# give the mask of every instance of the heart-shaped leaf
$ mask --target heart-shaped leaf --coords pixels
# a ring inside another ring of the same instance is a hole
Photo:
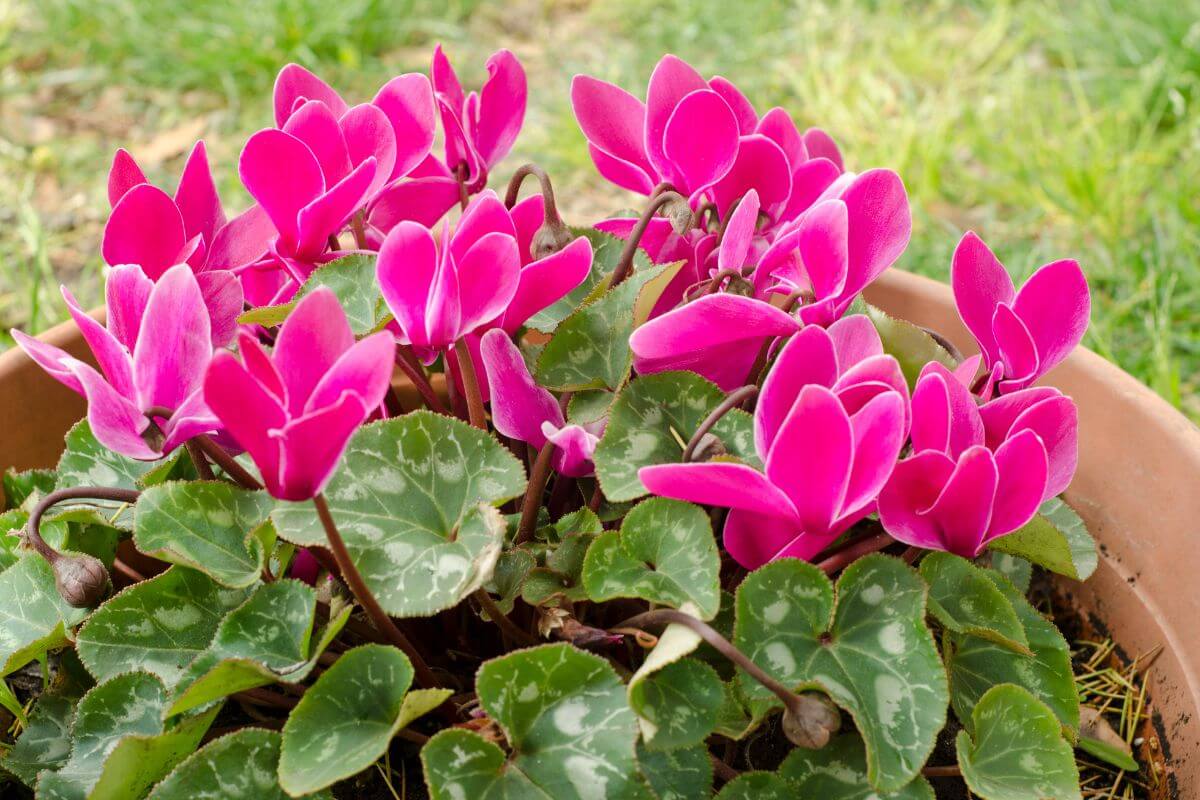
[[[327,287],[333,290],[345,312],[352,331],[359,336],[366,335],[380,326],[385,318],[387,310],[376,282],[376,257],[374,253],[354,253],[322,265],[310,275],[292,301],[274,306],[263,306],[248,310],[239,316],[238,321],[243,324],[255,324],[272,327],[282,324],[303,297],[320,287]]]
[[[54,470],[46,469],[35,469],[20,471],[10,468],[0,478],[4,495],[7,500],[6,507],[11,508],[20,507],[32,495],[45,495],[55,488],[57,477]]]
[[[855,734],[844,734],[833,739],[825,747],[815,750],[799,748],[792,750],[779,767],[779,774],[794,784],[798,790],[797,796],[825,800],[935,800],[932,788],[924,778],[918,777],[894,792],[881,793],[870,784],[867,777],[867,756],[862,739]]]
[[[269,548],[273,543],[273,530],[264,524],[275,502],[265,492],[244,490],[222,481],[165,482],[145,490],[134,508],[134,542],[140,551],[166,561],[202,571],[221,584],[233,588],[247,587],[258,581]]]
[[[80,421],[69,430],[65,438],[65,449],[57,465],[57,488],[89,486],[129,489],[141,489],[147,475],[169,469],[181,457],[182,447],[162,461],[156,462],[134,460],[116,453],[98,442],[85,419]],[[94,510],[111,525],[131,530],[133,523],[131,506],[114,500],[90,500],[58,504],[54,510],[56,516],[75,509]]]
[[[514,607],[516,597],[520,595],[523,583],[537,563],[534,555],[525,546],[503,550],[498,560],[491,579],[485,586],[488,592],[499,596],[495,600],[498,608],[505,614],[510,613]]]
[[[989,555],[992,568],[1009,579],[1022,595],[1028,594],[1032,579],[1032,564],[1026,559],[996,551],[990,551]]]
[[[785,779],[776,774],[763,771],[755,771],[741,774],[725,785],[713,800],[795,800],[797,796],[795,787]]]
[[[508,758],[498,746],[469,731],[454,728],[440,732],[423,747],[421,755],[430,794],[436,800],[495,797],[550,798],[557,800],[628,800],[645,797],[634,756],[637,733],[633,714],[626,702],[625,689],[612,667],[603,659],[561,643],[521,650],[485,663],[478,673],[476,689],[483,710],[502,727],[513,754]]]
[[[316,608],[316,591],[296,580],[278,580],[270,584],[261,585],[249,599],[229,613],[220,623],[208,647],[191,662],[179,682],[180,686],[169,713],[176,714],[237,692],[275,682],[298,683],[306,678],[315,666],[319,657],[348,619],[351,609],[346,607],[332,617],[313,646],[312,639]]]
[[[249,590],[224,588],[199,571],[176,566],[155,577],[131,586],[109,600],[96,610],[78,632],[76,649],[82,661],[99,682],[136,668],[151,673],[169,687],[175,686],[190,662],[207,647],[224,615],[245,600]]]
[[[37,775],[44,770],[57,770],[66,762],[71,750],[70,728],[78,698],[49,693],[40,696],[26,726],[0,765],[31,788],[36,785]]]
[[[1010,683],[1022,686],[1051,708],[1066,728],[1073,733],[1079,729],[1079,699],[1073,673],[1069,646],[1054,624],[1039,613],[1006,578],[993,571],[985,572],[1010,602],[1023,626],[1033,657],[1021,655],[984,639],[969,635],[952,634],[949,639],[950,646],[945,656],[950,679],[951,701],[956,715],[969,730],[973,707],[987,691],[998,684]]]
[[[665,372],[639,377],[622,390],[613,404],[608,425],[595,453],[596,471],[606,498],[611,501],[633,500],[648,493],[638,477],[638,470],[644,466],[680,462],[687,442],[703,422],[726,396],[716,385],[692,372]],[[727,413],[716,423],[711,432],[721,442],[726,453],[756,466],[759,464],[754,448],[752,418],[743,411],[735,409]]]
[[[183,718],[166,727],[163,722],[168,690],[157,677],[145,672],[129,672],[100,683],[80,700],[71,727],[72,746],[70,756],[59,770],[40,773],[37,796],[49,800],[83,800],[87,798],[139,797],[195,749],[220,708],[215,706],[206,713]]]
[[[1043,504],[1038,514],[1026,525],[1014,532],[994,540],[987,545],[991,550],[1021,557],[1059,574],[1078,580],[1084,580],[1091,576],[1098,564],[1096,545],[1081,518],[1059,498],[1052,498]]]
[[[907,321],[893,317],[876,307],[864,303],[866,314],[879,333],[885,353],[896,358],[911,389],[915,384],[922,370],[927,363],[934,361],[952,369],[957,365],[953,356],[924,329]]]
[[[200,798],[220,798],[224,800],[287,800],[290,796],[278,785],[277,774],[281,735],[276,731],[247,728],[226,735],[209,743],[180,764],[150,794],[148,800],[196,800]],[[327,790],[302,796],[308,798],[330,798]]]
[[[636,271],[626,280],[597,299],[582,306],[559,324],[537,359],[536,375],[538,384],[555,391],[577,391],[589,389],[615,389],[625,381],[631,371],[632,355],[628,341],[630,334],[644,318],[638,319],[638,309],[652,305],[680,267],[682,263],[664,267],[658,266]]]
[[[362,427],[351,439],[342,464],[325,491],[328,505],[352,558],[375,597],[387,612],[398,617],[428,616],[457,603],[490,579],[506,532],[503,519],[491,505],[498,505],[522,493],[526,483],[521,464],[489,434],[446,416],[420,411]],[[310,503],[280,503],[272,514],[280,537],[299,545],[324,544],[325,533]]]
[[[1078,772],[1071,747],[1062,737],[1060,725],[1053,712],[1026,690],[1010,683],[991,688],[980,700],[972,712],[974,738],[964,730],[959,732],[956,743],[959,766],[970,790],[985,800],[1027,800],[1035,797],[1044,800],[1077,800],[1081,797]]]
[[[404,653],[394,647],[370,644],[347,651],[307,690],[284,725],[278,771],[279,783],[289,795],[296,796],[317,791],[366,768],[383,755],[394,735],[409,722],[402,713],[405,696],[413,678],[412,664]]]
[[[85,618],[88,610],[73,608],[63,600],[56,589],[54,573],[50,566],[40,555],[29,553],[21,556],[17,562],[0,573],[0,675],[6,675],[23,666],[46,651],[68,644],[67,631]]]
[[[722,682],[713,668],[702,662],[687,658],[670,663],[630,685],[629,694],[630,705],[638,715],[644,741],[652,750],[671,750],[702,743],[714,731],[724,698]]]
[[[545,558],[545,565],[530,570],[522,585],[521,592],[522,598],[531,605],[558,606],[561,600],[573,602],[586,599],[587,593],[582,582],[582,572],[586,554],[595,537],[587,531],[563,535],[560,541],[550,547]]]
[[[879,790],[895,791],[913,779],[925,762],[945,721],[948,692],[946,678],[934,640],[925,622],[925,585],[916,572],[899,560],[881,555],[868,555],[847,567],[838,580],[836,597],[829,579],[816,566],[793,559],[782,559],[758,569],[743,581],[736,595],[735,645],[789,688],[819,688],[852,715],[866,743],[869,781]],[[750,700],[775,704],[774,696],[744,675],[739,675],[743,689]]]
[[[969,633],[1025,655],[1031,655],[1024,629],[1012,605],[986,572],[960,557],[944,552],[931,552],[922,559],[919,570],[929,587],[929,612],[946,628],[957,633]]]
[[[656,800],[706,800],[710,797],[713,778],[713,768],[708,749],[704,744],[667,751],[651,750],[639,741],[636,757],[640,770]]]
[[[551,333],[561,322],[569,317],[595,293],[603,282],[607,280],[615,268],[625,244],[623,240],[593,228],[583,228],[571,227],[571,233],[576,236],[585,236],[592,244],[593,256],[590,271],[581,284],[559,300],[535,314],[527,321],[526,326],[543,333]],[[640,248],[635,255],[635,271],[651,268],[650,260]]]
[[[708,516],[700,506],[664,498],[652,498],[637,505],[626,517],[619,532],[611,531],[598,536],[589,549],[583,567],[583,581],[591,600],[605,601],[620,597],[639,598],[658,604],[679,608],[690,601],[704,620],[712,619],[720,606],[720,559]]]

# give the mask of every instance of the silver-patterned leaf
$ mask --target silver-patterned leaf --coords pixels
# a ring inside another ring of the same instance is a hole
[[[87,609],[73,608],[63,600],[56,589],[54,573],[50,566],[39,554],[27,553],[0,574],[0,675],[6,675],[23,666],[47,650],[58,648],[68,644],[68,630],[84,619],[88,613]]]
[[[278,785],[277,774],[281,735],[276,731],[246,728],[221,737],[207,744],[180,764],[149,795],[148,800],[287,800],[290,796]],[[307,795],[303,798],[330,798],[327,790]]]
[[[57,465],[57,488],[92,486],[140,490],[147,475],[168,471],[181,457],[183,449],[179,448],[162,461],[155,462],[134,460],[114,452],[97,441],[85,418],[72,427],[65,437],[65,449]],[[94,510],[111,524],[126,529],[132,528],[132,506],[116,501],[91,499],[59,504],[55,508],[56,515],[78,509]]]
[[[1020,529],[990,542],[988,546],[991,550],[1020,557],[1060,574],[1078,580],[1087,580],[1098,566],[1098,556],[1095,542],[1079,515],[1056,496],[1046,501],[1032,520]]]
[[[825,800],[934,800],[933,789],[925,778],[918,777],[894,792],[882,793],[875,789],[867,779],[867,758],[862,738],[852,733],[836,737],[823,748],[813,750],[797,748],[790,752],[778,769],[779,774],[796,785],[800,797],[810,797]]]
[[[713,765],[707,748],[704,744],[668,751],[649,750],[643,743],[639,742],[636,755],[640,770],[656,800],[709,800],[713,779]]]

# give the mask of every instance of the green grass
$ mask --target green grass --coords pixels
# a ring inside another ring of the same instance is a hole
[[[65,279],[90,303],[99,297],[97,241],[105,213],[104,174],[115,146],[151,153],[151,179],[173,181],[189,138],[207,138],[231,207],[246,204],[232,167],[245,134],[270,123],[269,90],[278,65],[296,59],[329,77],[347,96],[365,97],[389,74],[426,67],[432,42],[442,41],[468,80],[478,81],[485,56],[499,45],[514,49],[530,71],[532,105],[513,163],[534,156],[553,173],[572,222],[583,222],[632,202],[594,175],[566,99],[571,74],[582,71],[616,80],[638,94],[660,53],[674,51],[703,70],[733,78],[761,109],[783,104],[805,124],[820,124],[836,136],[852,167],[892,166],[905,178],[914,206],[914,239],[900,266],[944,278],[954,243],[968,226],[980,232],[1019,278],[1053,258],[1078,257],[1096,293],[1094,322],[1086,342],[1200,419],[1200,140],[1200,0],[1110,0],[955,4],[890,0],[807,3],[757,0],[736,5],[700,0],[487,3],[462,0],[274,0],[183,3],[176,0],[47,0],[6,5],[0,0],[0,193],[0,324],[39,329],[63,316],[54,284]]]

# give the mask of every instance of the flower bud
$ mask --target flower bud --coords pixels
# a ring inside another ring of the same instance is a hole
[[[827,697],[817,694],[804,694],[796,697],[794,702],[785,709],[781,722],[782,729],[788,740],[797,746],[809,749],[819,749],[825,746],[840,727],[841,723],[840,715],[836,707]]]
[[[92,556],[83,554],[69,555],[65,554],[54,560],[52,567],[55,574],[56,587],[61,597],[70,605],[77,608],[92,608],[99,605],[112,588],[108,572],[100,560]]]
[[[668,202],[662,209],[663,215],[668,218],[675,232],[683,237],[694,225],[694,217],[691,209],[686,199],[677,195],[676,198]]]
[[[548,220],[535,232],[531,245],[531,255],[536,261],[563,250],[575,238],[568,227],[559,220],[554,221]]]

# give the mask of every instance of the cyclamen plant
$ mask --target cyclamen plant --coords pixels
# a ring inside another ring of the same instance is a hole
[[[518,169],[503,198],[486,188],[522,126],[526,76],[511,52],[492,56],[482,88],[467,94],[440,47],[429,74],[399,75],[358,106],[297,64],[283,68],[274,87],[274,126],[249,137],[237,169],[255,205],[228,220],[198,142],[173,196],[147,182],[131,155],[118,150],[109,179],[106,317],[89,316],[62,290],[94,358],[89,363],[16,331],[27,354],[89,403],[56,469],[5,475],[5,527],[23,531],[0,555],[0,663],[6,676],[43,666],[30,716],[10,690],[0,697],[21,722],[2,766],[41,797],[344,797],[418,752],[429,797],[448,800],[483,798],[933,798],[930,776],[950,776],[986,800],[1081,797],[1072,747],[1083,734],[1067,642],[1025,597],[1034,565],[1081,580],[1096,566],[1096,550],[1077,516],[1059,499],[1077,467],[1077,408],[1056,389],[1032,384],[1077,346],[1089,322],[1088,284],[1074,260],[1042,266],[1019,291],[979,236],[965,234],[950,271],[959,311],[982,354],[965,359],[940,337],[871,308],[860,293],[903,254],[912,226],[904,184],[891,170],[848,171],[832,137],[775,108],[761,115],[733,84],[666,55],[651,75],[645,101],[597,78],[577,76],[570,97],[599,174],[646,199],[642,214],[571,229],[560,218],[550,177],[533,164]],[[533,174],[542,191],[518,202],[522,181]],[[956,755],[934,745],[957,730]],[[445,151],[432,151],[439,119]]]

